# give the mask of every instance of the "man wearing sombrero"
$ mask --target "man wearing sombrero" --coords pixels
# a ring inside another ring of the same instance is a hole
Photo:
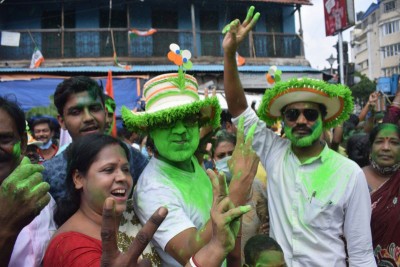
[[[133,113],[126,108],[122,108],[122,116],[125,124],[130,131],[147,133],[153,140],[157,151],[157,156],[152,158],[140,177],[134,191],[134,204],[135,212],[143,224],[150,218],[152,212],[160,206],[166,206],[168,210],[168,215],[156,232],[153,238],[153,243],[162,260],[164,266],[181,266],[186,264],[192,256],[194,262],[196,252],[210,241],[212,234],[212,227],[210,217],[210,211],[212,204],[212,186],[209,178],[194,156],[200,140],[199,135],[199,127],[206,126],[219,127],[221,110],[217,97],[211,97],[200,100],[198,93],[198,85],[196,79],[192,76],[185,74],[183,70],[191,67],[189,50],[182,50],[175,44],[171,44],[168,58],[180,67],[178,73],[165,74],[154,77],[145,84],[143,93],[146,100],[146,112]],[[231,201],[237,205],[243,205],[247,196],[246,186],[232,188],[229,194]],[[244,170],[240,176],[244,177],[248,170]],[[215,266],[203,262],[202,266]],[[249,189],[252,183],[247,183]]]
[[[244,116],[245,132],[252,124],[257,123],[253,141],[253,146],[268,174],[267,192],[269,201],[270,221],[270,234],[281,246],[285,255],[285,260],[288,266],[346,266],[347,253],[349,266],[376,266],[373,255],[370,226],[371,206],[368,189],[364,174],[357,164],[333,151],[320,139],[323,129],[330,129],[346,120],[353,108],[351,92],[346,86],[328,84],[322,81],[305,78],[276,83],[272,89],[266,91],[257,114],[248,107],[238,73],[235,57],[235,53],[239,44],[254,26],[259,18],[259,12],[253,16],[254,7],[251,7],[245,21],[241,24],[239,20],[234,20],[223,30],[226,34],[223,42],[224,56],[224,85],[229,111],[234,118],[232,122],[237,123],[239,117]],[[282,139],[265,126],[282,119],[287,139]]]

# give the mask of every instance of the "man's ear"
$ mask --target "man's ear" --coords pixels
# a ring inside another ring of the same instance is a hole
[[[59,113],[57,116],[57,119],[62,129],[67,130],[66,125],[65,127],[65,123],[63,118]]]
[[[73,181],[75,185],[75,189],[77,189],[78,190],[83,188],[83,181],[84,177],[82,175],[78,170],[74,170],[74,171],[72,175]]]

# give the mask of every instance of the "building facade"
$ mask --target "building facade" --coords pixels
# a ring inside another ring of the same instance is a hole
[[[400,0],[383,0],[372,4],[364,14],[360,14],[358,23],[351,32],[351,42],[353,62],[359,66],[361,73],[366,75],[369,79],[373,80],[382,77],[390,77],[395,74],[400,74]]]
[[[196,77],[201,88],[207,85],[213,85],[219,90],[223,91],[223,60],[222,41],[224,36],[221,32],[225,25],[236,18],[245,18],[248,9],[252,4],[261,15],[255,28],[239,49],[239,53],[247,62],[239,69],[244,88],[262,94],[267,86],[265,75],[271,65],[276,65],[283,71],[282,78],[303,77],[322,78],[322,73],[312,68],[304,56],[301,24],[297,34],[295,24],[295,16],[301,16],[301,5],[311,5],[311,0],[180,0],[163,1],[159,0],[36,0],[32,1],[20,0],[4,0],[0,6],[0,32],[15,32],[20,33],[19,47],[0,46],[0,77],[6,75],[50,75],[67,76],[81,74],[100,76],[107,73],[108,66],[112,67],[114,77],[130,75],[146,79],[162,73],[176,71],[176,67],[166,59],[170,44],[174,43],[192,52],[193,69],[187,72]],[[35,46],[41,51],[45,60],[39,69],[28,69]],[[130,69],[115,68],[116,60],[119,64],[132,66]],[[137,33],[130,36],[128,32],[133,30]]]

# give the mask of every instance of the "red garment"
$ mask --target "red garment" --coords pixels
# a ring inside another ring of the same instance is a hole
[[[378,266],[400,266],[400,215],[400,170],[399,170],[376,191],[371,196],[372,210],[371,225],[374,253],[378,263]]]
[[[41,152],[41,149],[40,148],[36,148],[38,149],[36,150],[39,156],[39,160],[38,164],[43,164],[44,161],[49,160],[55,156],[57,154],[59,147],[54,144],[51,145],[51,146],[54,150],[54,152],[50,159],[45,159]]]
[[[102,251],[101,240],[96,239],[77,232],[66,232],[58,235],[53,239],[51,241],[46,251],[43,261],[43,267],[95,267],[93,266],[99,267],[101,262],[101,257]]]

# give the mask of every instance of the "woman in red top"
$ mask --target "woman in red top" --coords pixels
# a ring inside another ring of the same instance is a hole
[[[67,188],[67,194],[58,206],[54,217],[56,222],[60,227],[49,244],[43,262],[44,266],[100,266],[102,252],[101,235],[101,229],[103,205],[106,198],[111,197],[116,201],[115,211],[117,215],[118,225],[122,214],[127,209],[127,201],[133,185],[133,181],[129,169],[129,152],[122,142],[110,136],[94,134],[83,137],[72,144],[67,152],[68,158],[66,184]]]

